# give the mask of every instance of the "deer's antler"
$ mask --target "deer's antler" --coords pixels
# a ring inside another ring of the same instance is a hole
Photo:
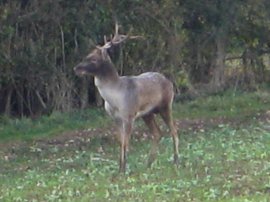
[[[104,37],[104,45],[101,47],[98,48],[103,49],[107,49],[114,45],[116,45],[120,44],[126,40],[129,39],[145,38],[142,36],[130,36],[129,34],[125,35],[123,34],[119,34],[119,27],[120,27],[118,23],[116,21],[115,26],[115,33],[113,37],[110,41],[109,40],[108,42],[106,37]]]

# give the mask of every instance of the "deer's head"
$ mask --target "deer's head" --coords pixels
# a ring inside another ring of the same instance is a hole
[[[96,46],[96,48],[80,63],[76,66],[74,68],[75,73],[80,76],[89,74],[95,76],[107,70],[103,69],[109,66],[105,64],[111,64],[111,60],[107,50],[109,50],[113,47],[120,44],[126,40],[128,39],[132,39],[140,37],[141,36],[135,36],[123,35],[118,33],[119,27],[119,26],[116,22],[115,29],[115,33],[113,38],[109,41],[107,41],[104,37],[104,41],[105,41],[103,46]]]
[[[95,48],[91,53],[84,58],[82,62],[81,62],[77,65],[74,68],[75,73],[80,76],[85,75],[96,75],[101,69],[105,61],[106,62],[110,60],[103,57],[102,49]]]

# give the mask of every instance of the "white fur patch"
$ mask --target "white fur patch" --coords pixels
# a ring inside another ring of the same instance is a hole
[[[148,106],[144,109],[146,110],[140,111],[137,112],[135,117],[136,119],[146,114],[152,110],[153,108],[153,106],[151,105]]]
[[[120,91],[112,85],[104,84],[98,79],[95,76],[95,84],[97,87],[101,96],[105,101],[105,109],[108,114],[113,117],[118,117],[119,115],[119,109],[123,102],[123,95],[121,91]]]

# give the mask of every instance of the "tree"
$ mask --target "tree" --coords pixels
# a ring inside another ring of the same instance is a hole
[[[153,0],[149,1],[137,0],[100,1],[46,0],[16,0],[10,1],[4,0],[0,4],[0,112],[7,115],[34,116],[44,113],[49,113],[54,110],[69,111],[75,108],[86,108],[97,99],[92,77],[84,80],[76,77],[73,72],[73,66],[90,52],[92,48],[103,43],[104,35],[108,37],[112,34],[116,18],[122,26],[121,31],[143,36],[143,40],[130,41],[122,46],[113,54],[113,59],[120,74],[136,74],[147,71],[158,71],[163,73],[173,81],[177,91],[198,86],[205,86],[213,92],[222,90],[227,86],[226,74],[227,62],[236,59],[242,62],[244,78],[253,75],[254,81],[265,81],[268,69],[265,59],[269,57],[270,47],[269,27],[270,11],[270,3],[266,0],[251,1],[235,0],[222,1],[218,0]]]

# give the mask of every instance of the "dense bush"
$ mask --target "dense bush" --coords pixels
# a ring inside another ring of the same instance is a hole
[[[244,81],[252,73],[254,82],[265,80],[269,55],[270,38],[269,34],[270,5],[267,0],[257,1],[229,0],[225,1],[213,0],[183,0],[179,1],[171,0],[159,0],[147,1],[139,0],[97,1],[47,0],[42,1],[36,0],[3,0],[0,4],[0,112],[9,115],[25,115],[36,116],[56,110],[69,111],[75,107],[85,108],[90,104],[95,102],[95,91],[90,78],[80,79],[75,77],[72,70],[74,65],[82,59],[95,45],[103,43],[103,36],[112,34],[116,17],[122,26],[121,31],[144,36],[144,40],[128,41],[121,49],[115,62],[120,74],[136,74],[146,71],[159,71],[165,73],[174,83],[177,90],[188,89],[195,84],[202,83],[209,85],[214,92],[226,88],[226,71],[228,67],[227,62],[237,61],[235,67],[240,67],[243,73],[239,79]]]

